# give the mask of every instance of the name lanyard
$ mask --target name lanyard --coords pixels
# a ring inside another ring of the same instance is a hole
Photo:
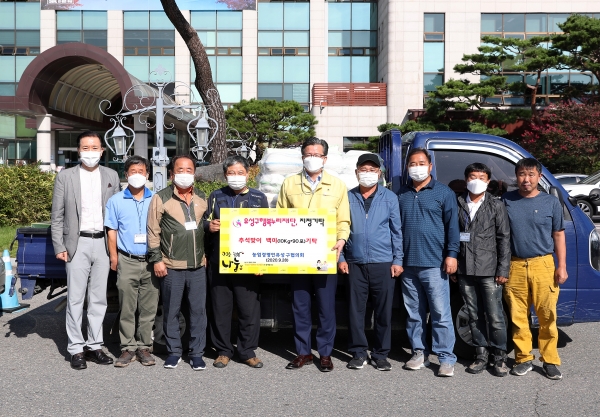
[[[192,218],[191,211],[191,207],[190,207],[192,202],[193,196],[191,200],[190,198],[190,202],[189,206],[188,204],[184,202],[184,205],[186,209],[188,214],[188,218],[190,222],[195,220]]]
[[[186,230],[195,230],[197,229],[197,225],[195,219],[192,218],[191,211],[191,205],[193,202],[193,194],[191,195],[189,206],[185,201],[183,202],[188,214],[188,217],[189,221],[186,221],[184,226]]]
[[[235,205],[236,201],[238,197],[243,195],[243,193],[239,193],[241,194],[237,194],[236,196],[232,198],[232,203],[231,208],[236,208]],[[244,201],[241,201],[240,206],[239,208],[243,208]],[[249,205],[248,206],[249,208]]]
[[[138,215],[138,219],[139,233],[134,235],[134,244],[146,244],[147,240],[145,239],[147,238],[146,231],[142,229],[142,217],[144,210],[144,204],[146,199],[144,198],[140,201],[139,201],[132,197],[136,207],[136,211]]]
[[[465,225],[465,229],[468,229],[471,222],[470,211],[471,211],[469,208],[467,212],[467,210],[464,211]],[[468,206],[466,207],[468,208]]]
[[[142,217],[144,209],[144,205],[145,199],[143,199],[139,201],[134,198],[133,199],[136,205],[136,209],[138,216],[139,233],[141,234],[142,232]]]

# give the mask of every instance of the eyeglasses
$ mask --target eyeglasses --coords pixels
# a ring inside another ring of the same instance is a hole
[[[320,154],[305,154],[304,153],[303,158],[314,157],[318,158],[322,158],[326,155]]]
[[[358,172],[361,173],[378,173],[379,171],[379,169],[375,168],[377,169],[359,169]]]

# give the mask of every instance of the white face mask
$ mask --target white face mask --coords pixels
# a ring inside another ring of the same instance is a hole
[[[80,153],[80,159],[84,165],[85,165],[90,168],[92,168],[98,165],[101,156],[101,152],[95,151],[83,151],[81,152]]]
[[[430,166],[427,165],[423,166],[417,166],[409,167],[408,169],[408,173],[411,179],[414,181],[420,182],[425,180],[429,175],[429,167]]]
[[[303,159],[303,165],[307,172],[311,173],[315,173],[319,171],[323,168],[324,163],[323,158],[315,157],[308,157]]]
[[[468,182],[467,183],[467,189],[473,194],[477,195],[481,194],[487,190],[488,185],[489,184],[479,179],[475,179]]]
[[[240,190],[246,187],[247,180],[246,176],[234,175],[232,176],[228,176],[226,177],[228,185],[231,189],[236,190]]]
[[[194,175],[192,174],[182,173],[180,174],[175,174],[174,177],[174,181],[173,179],[174,184],[180,187],[181,188],[187,188],[191,187],[194,183]]]
[[[358,181],[361,186],[367,187],[369,188],[377,184],[379,178],[379,174],[375,172],[358,172]]]
[[[146,185],[146,176],[145,176],[141,174],[135,174],[128,176],[127,180],[129,185],[136,189],[141,188]]]

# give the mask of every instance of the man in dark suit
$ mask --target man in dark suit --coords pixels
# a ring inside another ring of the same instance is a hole
[[[67,282],[67,299],[66,326],[68,338],[68,350],[71,355],[71,367],[78,370],[86,369],[86,359],[104,365],[112,364],[113,360],[103,353],[102,346],[103,342],[102,325],[107,305],[106,293],[108,272],[110,265],[103,223],[105,207],[109,198],[120,191],[120,181],[117,173],[113,170],[98,165],[103,150],[100,137],[94,132],[86,131],[78,136],[78,150],[82,165],[61,171],[55,179],[51,217],[51,225],[52,239],[56,257],[66,262]],[[84,301],[87,288],[88,294],[87,317],[87,341],[83,336],[81,328]]]

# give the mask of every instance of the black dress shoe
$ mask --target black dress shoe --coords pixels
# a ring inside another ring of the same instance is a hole
[[[286,369],[299,369],[303,367],[304,365],[313,363],[313,358],[312,354],[308,354],[310,355],[299,355],[291,362],[286,366]]]
[[[84,351],[85,359],[96,363],[102,365],[108,365],[113,364],[113,359],[108,356],[104,353],[102,349],[92,350],[88,348]]]
[[[81,352],[76,354],[72,355],[71,360],[71,367],[76,370],[82,370],[87,368],[85,357],[83,352]]]

